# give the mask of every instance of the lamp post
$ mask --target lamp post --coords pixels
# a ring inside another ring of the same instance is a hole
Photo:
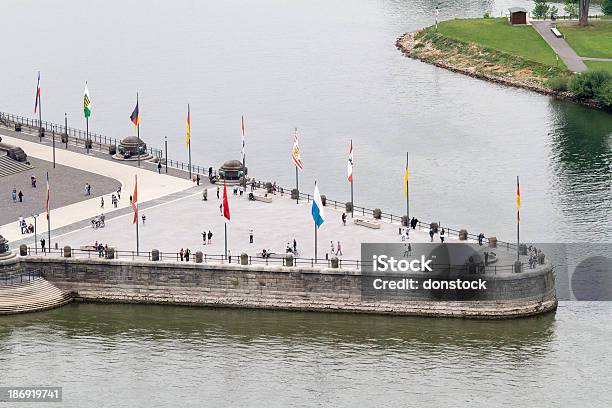
[[[66,137],[65,148],[68,149],[68,132],[67,117],[67,113],[65,113],[65,131]]]
[[[439,9],[439,5],[440,4],[436,5],[435,14],[435,26],[436,32],[438,29],[438,23]]]
[[[165,136],[165,169],[166,175],[168,172],[168,147],[167,136]]]
[[[37,220],[38,214],[32,214],[32,216],[34,220],[34,238],[35,250],[35,254],[37,254]]]

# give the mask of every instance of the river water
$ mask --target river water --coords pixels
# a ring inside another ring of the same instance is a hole
[[[352,138],[355,150],[355,203],[401,214],[404,210],[402,183],[406,150],[411,154],[411,212],[423,220],[432,220],[513,241],[515,231],[515,177],[521,176],[523,238],[543,242],[591,241],[608,242],[612,239],[612,115],[518,89],[512,89],[476,80],[403,57],[393,44],[398,35],[433,23],[435,1],[313,0],[304,2],[229,0],[214,2],[181,0],[79,2],[20,0],[0,3],[4,57],[0,69],[0,110],[32,116],[36,70],[42,70],[43,119],[61,123],[67,111],[71,126],[84,128],[81,91],[88,79],[93,106],[90,130],[118,138],[135,133],[128,119],[139,91],[142,116],[141,137],[158,148],[168,136],[170,156],[185,161],[184,126],[187,102],[191,104],[194,163],[218,167],[224,160],[240,157],[240,115],[246,115],[247,164],[252,175],[290,186],[295,181],[290,156],[293,128],[298,126],[305,170],[300,177],[302,190],[308,190],[316,178],[327,197],[349,200],[349,187],[345,179],[347,146]],[[610,303],[563,302],[556,314],[514,321],[488,322],[138,306],[74,305],[50,312],[0,319],[0,384],[63,385],[66,406],[100,406],[99,397],[112,406],[362,406],[439,405],[611,406],[607,383],[610,372]],[[509,6],[533,7],[531,1],[459,1],[442,3],[440,18],[477,17],[488,11],[496,15]]]

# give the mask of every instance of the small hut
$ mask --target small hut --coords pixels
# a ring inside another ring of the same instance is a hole
[[[523,25],[527,24],[527,11],[525,8],[519,7],[511,7],[513,8],[509,8],[509,20],[512,26],[513,25]]]

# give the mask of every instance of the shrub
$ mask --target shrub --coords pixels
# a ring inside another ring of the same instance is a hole
[[[612,81],[612,74],[606,71],[600,70],[596,70],[594,71],[589,71],[576,75],[570,83],[569,90],[577,97],[581,99],[585,99],[594,97],[601,87],[607,82]]]
[[[488,11],[484,13],[483,18],[486,19],[490,19],[491,17],[490,13]]]
[[[560,76],[556,77],[553,77],[546,81],[546,85],[551,89],[557,91],[564,92],[568,90],[570,78],[565,76]]]
[[[578,16],[578,0],[565,0],[564,10],[567,15],[571,18],[577,18]]]
[[[609,80],[598,89],[596,94],[596,98],[599,102],[608,107],[612,109],[612,80]]]
[[[546,17],[549,11],[549,6],[550,5],[546,4],[546,0],[534,0],[535,5],[533,10],[532,13],[535,18],[539,18],[541,19]]]
[[[601,5],[602,11],[604,15],[612,15],[612,0],[603,0]]]

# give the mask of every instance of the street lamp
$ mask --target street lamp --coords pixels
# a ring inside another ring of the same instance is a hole
[[[37,254],[37,217],[40,215],[36,214],[32,214],[32,216],[34,220],[34,238],[35,250],[35,254]]]
[[[436,5],[435,14],[435,26],[437,32],[438,27],[438,23],[439,9],[439,5],[440,4]]]
[[[166,175],[168,172],[168,147],[167,136],[165,136],[165,169]]]

